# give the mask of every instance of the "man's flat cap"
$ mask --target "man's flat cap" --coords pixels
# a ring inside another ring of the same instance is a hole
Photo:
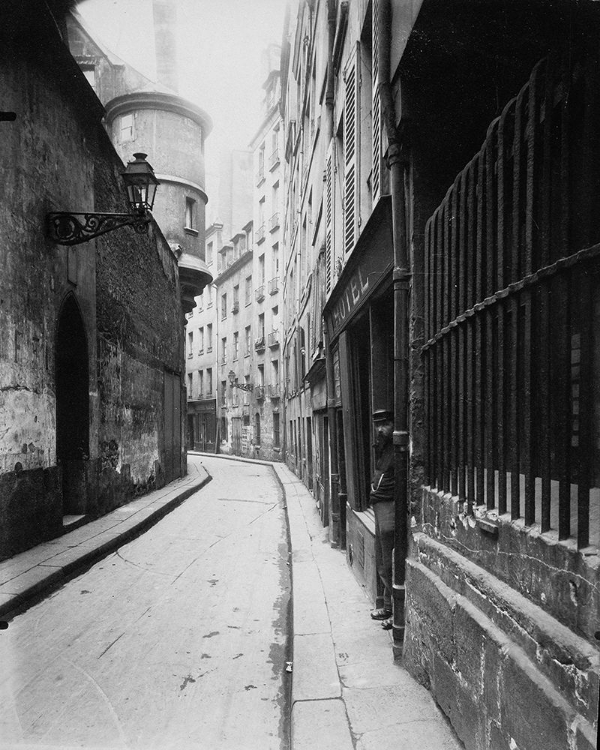
[[[383,409],[379,409],[374,411],[372,416],[373,422],[378,423],[376,422],[393,421],[393,414],[391,411]]]

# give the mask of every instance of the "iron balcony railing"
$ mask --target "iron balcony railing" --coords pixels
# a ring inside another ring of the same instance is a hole
[[[265,387],[263,386],[256,386],[254,389],[254,394],[256,399],[259,400],[263,400],[265,397]]]
[[[268,345],[271,349],[272,348],[279,346],[279,334],[277,330],[274,330],[268,334]]]
[[[279,290],[279,277],[275,277],[269,281],[268,284],[268,291],[270,295],[276,294]]]
[[[255,297],[257,302],[260,302],[264,300],[265,296],[265,287],[263,283],[262,285],[258,286],[256,290],[255,291]]]

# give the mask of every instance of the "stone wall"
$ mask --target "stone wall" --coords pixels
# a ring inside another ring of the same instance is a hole
[[[93,517],[160,483],[163,422],[163,380],[165,370],[181,373],[183,366],[182,343],[183,328],[176,260],[157,227],[144,237],[127,227],[70,249],[46,240],[46,213],[53,211],[128,211],[120,173],[124,169],[101,123],[103,109],[60,37],[47,11],[39,12],[17,5],[0,35],[0,89],[4,110],[16,112],[16,122],[0,122],[4,159],[4,178],[0,186],[0,254],[3,270],[0,281],[0,559],[61,533],[63,512],[61,467],[57,463],[55,362],[57,325],[61,308],[67,296],[75,299],[84,324],[89,370],[89,451],[82,474],[83,513]]]

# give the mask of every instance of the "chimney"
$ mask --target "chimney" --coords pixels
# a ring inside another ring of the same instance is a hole
[[[176,0],[153,0],[153,12],[155,35],[156,67],[158,82],[168,87],[174,92],[178,92],[177,50],[176,41],[176,23],[177,19]]]

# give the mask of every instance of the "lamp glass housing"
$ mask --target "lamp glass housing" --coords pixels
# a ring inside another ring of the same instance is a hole
[[[134,162],[129,162],[126,169],[122,174],[128,193],[128,198],[131,208],[134,212],[141,213],[152,210],[157,187],[160,183],[154,174],[153,168],[146,160],[146,153],[134,153]]]

